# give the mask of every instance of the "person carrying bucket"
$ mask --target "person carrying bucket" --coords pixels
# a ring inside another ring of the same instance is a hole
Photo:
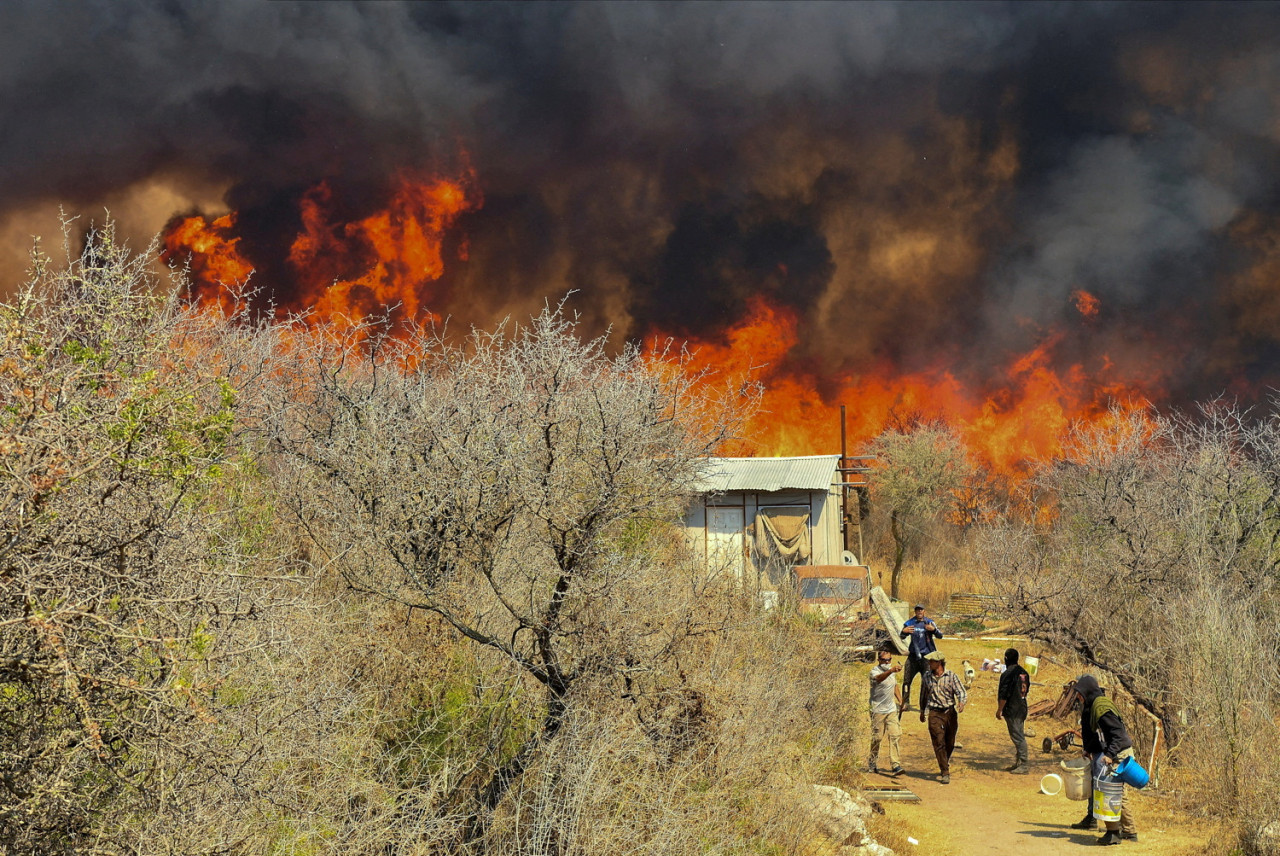
[[[1089,813],[1080,821],[1071,825],[1075,829],[1096,829],[1097,820],[1102,819],[1107,830],[1098,844],[1117,845],[1123,840],[1138,840],[1136,826],[1124,784],[1109,773],[1115,763],[1133,756],[1133,743],[1112,701],[1106,697],[1094,676],[1085,674],[1076,679],[1074,688],[1081,701],[1081,731],[1084,755],[1092,761],[1093,792]]]

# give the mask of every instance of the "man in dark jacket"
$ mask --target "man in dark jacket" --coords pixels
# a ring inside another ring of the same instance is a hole
[[[906,667],[903,677],[903,686],[902,695],[905,709],[909,705],[911,684],[916,675],[928,674],[929,668],[925,658],[936,650],[934,638],[942,639],[943,635],[932,620],[926,616],[926,607],[922,604],[917,604],[914,608],[914,616],[906,621],[900,632],[900,638],[910,638]],[[925,682],[922,678],[921,699],[921,711],[925,710],[923,699]]]
[[[1026,699],[1030,684],[1030,675],[1018,664],[1019,652],[1011,647],[1004,654],[1005,671],[1001,674],[998,690],[998,702],[995,718],[1004,720],[1016,753],[1015,762],[1006,771],[1014,773],[1027,773],[1028,751],[1024,730],[1028,709]]]
[[[1132,741],[1112,701],[1106,697],[1093,675],[1082,675],[1075,681],[1075,690],[1081,701],[1081,731],[1084,755],[1091,760],[1091,773],[1094,778],[1102,777],[1108,767],[1122,759],[1133,755]],[[1105,845],[1119,844],[1123,840],[1137,840],[1136,826],[1128,799],[1128,789],[1124,788],[1121,805],[1121,816],[1118,822],[1106,820],[1106,833],[1098,842]],[[1095,807],[1091,801],[1089,814],[1079,822],[1071,825],[1074,829],[1096,829]]]

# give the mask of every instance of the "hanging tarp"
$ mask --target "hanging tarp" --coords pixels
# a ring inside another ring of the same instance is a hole
[[[809,528],[810,512],[807,507],[764,507],[757,513],[755,529],[756,554],[761,567],[765,568],[775,585],[779,580],[772,579],[778,569],[810,563],[812,554]]]

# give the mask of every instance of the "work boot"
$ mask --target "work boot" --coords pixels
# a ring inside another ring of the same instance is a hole
[[[1098,844],[1106,846],[1111,845],[1119,845],[1121,842],[1121,834],[1117,831],[1109,831],[1098,840]]]
[[[1128,841],[1138,841],[1138,832],[1126,832],[1122,831],[1120,834],[1121,839]]]
[[[1091,830],[1097,830],[1097,822],[1091,813],[1084,817],[1081,821],[1071,824],[1070,827],[1074,829]]]
[[[1018,764],[1013,767],[1008,771],[1014,774],[1025,774],[1029,772],[1029,767],[1025,764]]]

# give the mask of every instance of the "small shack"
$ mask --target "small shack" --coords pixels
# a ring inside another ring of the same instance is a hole
[[[838,455],[776,458],[712,458],[683,518],[690,544],[711,563],[723,567],[748,584],[758,585],[761,591],[774,591],[789,583],[791,568],[798,565],[836,565],[852,563],[852,557],[845,557],[842,528],[842,489]]]

